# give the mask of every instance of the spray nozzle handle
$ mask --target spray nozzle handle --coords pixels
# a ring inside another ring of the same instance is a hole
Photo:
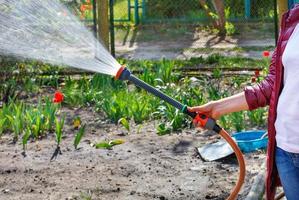
[[[217,121],[213,119],[208,117],[204,114],[200,113],[195,113],[196,115],[197,116],[193,117],[193,121],[194,123],[199,125],[203,128],[208,130],[212,130],[218,133],[220,132],[222,128],[215,122]]]
[[[215,120],[212,119],[203,114],[198,113],[194,119],[193,120],[194,123],[197,124],[202,127],[206,129],[212,130],[215,124],[216,124]]]
[[[192,112],[190,110],[189,111],[185,105],[185,107],[184,112],[188,115],[193,118],[194,125],[195,124],[196,124],[205,129],[212,130],[218,133],[219,133],[221,129],[219,125],[215,122],[217,121],[213,119],[208,117],[208,116],[202,113]]]

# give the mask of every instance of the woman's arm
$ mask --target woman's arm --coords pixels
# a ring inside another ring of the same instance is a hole
[[[276,73],[276,61],[277,51],[275,50],[272,56],[269,73],[265,79],[260,83],[254,86],[249,86],[245,88],[244,92],[237,94],[233,96],[215,101],[210,102],[204,105],[190,108],[188,109],[193,112],[203,113],[210,117],[217,119],[223,115],[235,112],[246,110],[253,110],[257,108],[262,107],[269,105],[270,100],[274,85]]]
[[[189,111],[194,112],[202,113],[214,119],[218,119],[219,118],[223,115],[229,114],[229,113],[241,111],[250,109],[249,108],[249,107],[246,100],[244,92],[216,101],[213,101],[201,106],[200,106],[189,108]]]

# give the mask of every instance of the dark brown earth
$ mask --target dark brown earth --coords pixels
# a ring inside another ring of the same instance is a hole
[[[65,136],[61,145],[62,153],[55,161],[50,162],[50,158],[55,148],[55,138],[51,135],[39,141],[29,143],[26,157],[22,156],[22,144],[15,145],[10,143],[11,135],[4,135],[0,140],[0,200],[63,200],[67,199],[100,200],[104,199],[115,200],[125,200],[170,199],[174,200],[203,199],[225,199],[236,182],[238,173],[237,161],[233,156],[217,162],[203,162],[196,153],[195,148],[213,141],[217,141],[219,137],[209,132],[202,132],[191,129],[186,129],[179,133],[163,136],[157,136],[156,131],[157,122],[152,121],[140,126],[132,125],[129,135],[122,127],[109,123],[104,120],[102,115],[96,114],[88,109],[68,109],[64,108],[63,112],[69,117],[65,131]],[[247,169],[247,179],[239,198],[243,200],[249,190],[253,178],[258,172],[265,158],[264,151],[245,154]],[[76,132],[71,126],[71,116],[80,115],[83,123],[87,123],[87,129],[79,150],[75,151],[73,147],[73,136]],[[89,144],[112,139],[122,139],[126,143],[113,147],[113,150],[96,149]]]

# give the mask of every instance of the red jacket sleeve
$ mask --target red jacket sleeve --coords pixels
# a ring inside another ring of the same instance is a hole
[[[244,89],[246,100],[249,107],[249,110],[253,110],[260,107],[265,107],[263,106],[269,105],[271,96],[273,89],[275,80],[276,68],[276,64],[277,50],[275,49],[274,53],[273,53],[270,66],[269,73],[265,79],[260,83],[256,85],[253,86],[249,86]]]

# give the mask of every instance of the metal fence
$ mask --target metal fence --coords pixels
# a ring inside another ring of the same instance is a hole
[[[114,0],[115,22],[129,22],[146,24],[151,23],[171,23],[176,22],[201,23],[208,20],[207,14],[205,10],[205,6],[210,7],[211,14],[215,13],[212,3],[213,0],[138,0]],[[223,0],[225,9],[225,16],[230,21],[254,21],[271,20],[274,16],[274,0]]]
[[[116,55],[121,56],[133,55],[134,58],[144,58],[143,56],[139,57],[144,52],[152,51],[159,55],[174,57],[172,52],[168,54],[169,49],[175,49],[182,52],[179,54],[190,54],[186,57],[191,57],[196,54],[201,55],[208,48],[221,47],[221,44],[217,46],[217,41],[210,35],[204,35],[199,32],[208,24],[211,24],[220,19],[225,19],[223,25],[228,32],[236,36],[232,46],[228,40],[227,46],[223,45],[223,47],[233,48],[242,45],[249,50],[262,49],[256,47],[260,46],[271,47],[275,45],[275,29],[277,16],[276,4],[278,0],[106,0],[110,2],[110,17],[114,19],[110,23],[111,38],[112,43],[111,50],[116,49]],[[94,19],[95,14],[94,3],[100,3],[100,0],[60,0],[66,2],[87,25],[95,30],[97,25]],[[289,0],[289,8],[299,1],[299,0]],[[179,40],[182,45],[176,45]],[[261,45],[258,41],[263,41]],[[245,42],[240,40],[245,39]]]

